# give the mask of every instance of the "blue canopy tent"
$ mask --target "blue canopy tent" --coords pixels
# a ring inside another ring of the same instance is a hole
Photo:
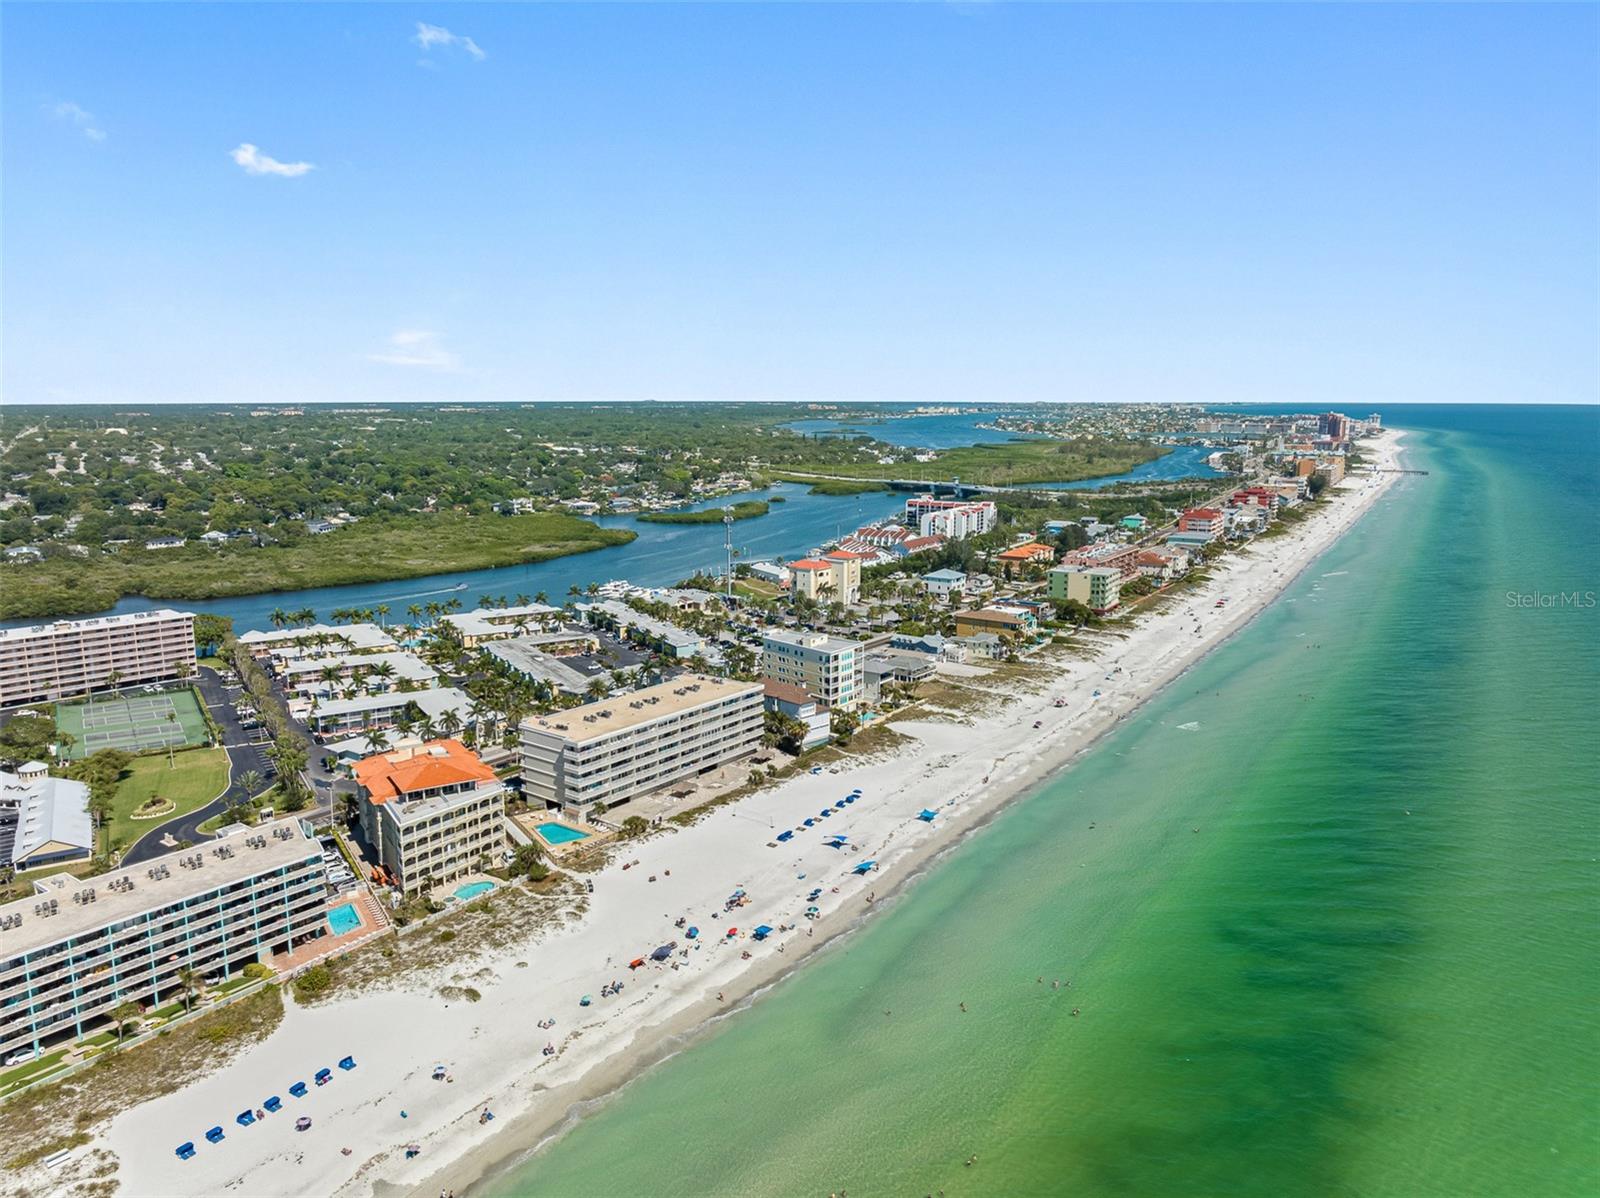
[[[353,1056],[347,1055],[338,1062],[338,1067],[342,1070],[353,1070],[355,1067],[355,1062]]]
[[[834,811],[831,809],[826,809],[819,813],[819,818],[830,818]]]
[[[803,821],[803,827],[814,827],[817,821],[813,818],[808,818]]]
[[[826,838],[824,843],[829,847],[839,849],[847,846],[848,842],[847,836],[841,834]]]
[[[255,1122],[255,1116],[252,1110],[247,1109],[236,1116],[236,1122],[241,1126],[249,1126]]]
[[[185,1160],[192,1158],[196,1153],[196,1149],[193,1141],[183,1143],[176,1148],[175,1152],[180,1159]]]
[[[221,1142],[225,1137],[222,1127],[219,1125],[212,1128],[205,1133],[205,1138],[213,1144]]]
[[[859,875],[863,875],[869,872],[877,866],[875,860],[867,860],[857,865],[852,871],[853,874]]]
[[[842,810],[847,804],[846,800],[841,799],[833,805],[835,810]]]
[[[809,772],[813,775],[819,775],[822,771],[823,767],[819,766],[814,766]]]
[[[853,804],[859,796],[852,794],[853,795],[846,796],[843,802],[847,804]]]
[[[282,1107],[282,1101],[279,1096],[273,1095],[263,1102],[263,1108],[270,1113],[275,1113]]]
[[[753,932],[754,939],[759,940],[763,940],[772,933],[772,928],[767,925],[760,925]]]
[[[323,1068],[316,1072],[314,1079],[317,1085],[322,1085],[327,1083],[331,1078],[332,1074],[331,1069]]]
[[[296,1098],[302,1098],[306,1096],[308,1088],[305,1082],[297,1082],[289,1087],[289,1093]]]
[[[861,788],[855,788],[851,793],[857,797],[861,796],[863,792]]]
[[[936,816],[936,812],[928,809],[924,809],[918,814],[918,819],[925,822],[932,822]]]
[[[653,960],[660,961],[668,960],[671,956],[673,951],[672,947],[668,945],[663,945],[658,947],[652,952],[651,957]]]
[[[793,830],[787,830],[777,835],[776,840],[779,842],[786,842],[793,838],[794,833]]]

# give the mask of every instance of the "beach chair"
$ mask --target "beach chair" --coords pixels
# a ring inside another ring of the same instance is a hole
[[[241,1126],[248,1126],[252,1124],[256,1121],[253,1111],[248,1109],[239,1113],[236,1117],[236,1123]]]
[[[195,1156],[196,1152],[195,1144],[192,1142],[186,1142],[178,1146],[175,1151],[180,1160],[188,1160]]]
[[[338,1067],[342,1070],[348,1071],[355,1069],[355,1062],[352,1056],[347,1056],[338,1061]]]
[[[316,1085],[320,1086],[325,1084],[332,1079],[332,1069],[324,1068],[315,1073],[314,1080]]]
[[[211,1143],[215,1144],[220,1142],[226,1137],[222,1128],[219,1124],[205,1133],[205,1138]]]
[[[282,1102],[279,1096],[274,1095],[268,1098],[263,1104],[263,1109],[270,1113],[275,1113],[281,1108]]]
[[[289,1087],[289,1092],[293,1098],[304,1098],[309,1090],[305,1082],[297,1082]]]

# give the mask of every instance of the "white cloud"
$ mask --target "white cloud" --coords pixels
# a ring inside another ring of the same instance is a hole
[[[460,368],[459,356],[442,346],[438,333],[422,330],[400,330],[391,335],[388,348],[385,352],[368,355],[371,361],[406,367],[420,367],[443,371],[454,371]]]
[[[68,121],[83,132],[88,139],[98,142],[105,140],[107,135],[99,126],[95,117],[76,103],[69,101],[63,101],[47,108],[56,118]]]
[[[426,53],[436,47],[458,47],[477,61],[483,61],[487,55],[470,37],[458,35],[443,27],[432,25],[418,21],[415,35],[410,39]],[[433,65],[424,59],[421,65]]]
[[[285,163],[261,153],[256,145],[249,143],[242,143],[229,153],[233,161],[251,175],[272,175],[291,178],[302,176],[314,169],[313,163],[305,162]]]

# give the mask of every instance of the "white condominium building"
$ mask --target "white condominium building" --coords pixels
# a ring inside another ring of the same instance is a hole
[[[320,845],[297,819],[288,819],[214,840],[107,874],[80,879],[60,872],[35,883],[35,894],[0,907],[0,1054],[45,1048],[89,1033],[118,1006],[131,1001],[148,1007],[182,994],[181,974],[190,970],[199,979],[218,978],[324,932],[327,888]]]
[[[173,680],[180,677],[179,662],[185,662],[192,673],[195,659],[192,613],[163,609],[73,621],[63,621],[0,631],[0,707],[50,701],[81,695],[111,686],[113,672],[118,686]]]
[[[525,719],[521,726],[523,795],[531,802],[541,802],[582,817],[714,768],[759,749],[764,726],[762,685],[687,673],[659,685],[545,716]]]
[[[830,708],[851,709],[863,698],[863,645],[858,642],[805,631],[771,630],[764,635],[762,669],[764,679],[804,689]]]
[[[994,501],[955,501],[935,499],[931,496],[920,496],[908,500],[906,504],[907,520],[918,528],[921,536],[943,536],[953,541],[991,531],[997,523],[997,509]]]

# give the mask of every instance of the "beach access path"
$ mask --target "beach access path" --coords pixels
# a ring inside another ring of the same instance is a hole
[[[1017,687],[991,709],[957,720],[905,719],[892,726],[910,742],[894,750],[798,776],[712,812],[698,824],[626,846],[594,879],[596,889],[582,918],[506,950],[430,973],[410,971],[397,989],[335,997],[313,1008],[291,1007],[274,1033],[218,1071],[122,1113],[94,1141],[116,1154],[121,1193],[136,1195],[348,1195],[462,1192],[502,1162],[528,1150],[561,1126],[575,1104],[609,1092],[859,920],[925,862],[1079,755],[1207,652],[1242,627],[1375,503],[1399,475],[1354,473],[1314,517],[1223,561],[1209,581],[1146,615],[1125,637],[1095,637],[1101,647],[1091,658],[1057,656],[1059,676]],[[358,1066],[253,1127],[236,1127],[232,1116],[349,1055]],[[859,788],[862,798],[783,844],[774,839]],[[1401,437],[1392,431],[1366,452],[1377,468],[1394,468]],[[672,941],[689,954],[630,971],[628,962]],[[748,933],[759,924],[793,927],[756,943]],[[173,1149],[187,1139],[203,1145],[193,1160],[179,1161]],[[694,948],[673,922],[681,916],[701,930]],[[723,915],[724,901],[740,888],[750,904]],[[600,998],[601,987],[615,978],[626,982],[620,996]],[[811,890],[819,888],[819,919],[805,919]],[[466,1001],[441,987],[465,985],[482,996]],[[225,1126],[223,1143],[204,1144],[206,1128]],[[849,849],[828,848],[826,835],[847,834]],[[299,1115],[313,1117],[310,1132],[293,1130]],[[878,867],[859,877],[851,869],[867,859]],[[436,1065],[444,1065],[454,1081],[432,1080]],[[924,806],[938,811],[932,823],[917,819]]]

